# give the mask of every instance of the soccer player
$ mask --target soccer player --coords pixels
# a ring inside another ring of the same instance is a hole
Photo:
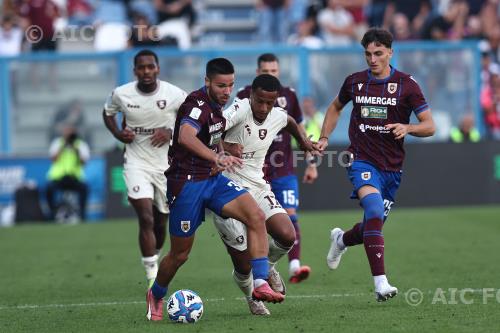
[[[183,90],[167,82],[158,80],[159,67],[157,54],[149,50],[142,50],[134,56],[134,72],[138,81],[131,82],[116,88],[108,98],[104,106],[103,117],[106,126],[116,139],[125,143],[124,164],[124,169],[123,173],[127,188],[128,198],[137,215],[139,223],[139,244],[148,284],[150,288],[158,271],[158,259],[165,240],[166,228],[169,210],[166,201],[166,195],[167,183],[163,173],[168,167],[168,152],[177,110],[187,95]],[[118,128],[115,117],[119,111],[124,115],[124,125],[122,129]]]
[[[147,319],[152,320],[161,320],[163,309],[162,303],[169,284],[178,270],[186,261],[193,245],[195,232],[204,219],[205,207],[218,215],[237,219],[246,225],[248,236],[248,247],[254,283],[253,298],[264,301],[279,302],[284,301],[284,296],[272,290],[268,283],[268,246],[264,214],[250,194],[237,184],[221,174],[218,170],[237,167],[242,164],[240,158],[218,154],[222,135],[227,126],[221,110],[228,101],[234,85],[234,68],[231,62],[224,58],[217,58],[209,61],[206,66],[205,86],[189,95],[181,106],[176,119],[172,146],[169,152],[170,166],[166,172],[168,188],[167,196],[171,211],[169,228],[170,236],[170,251],[161,261],[157,277],[147,296]]]
[[[388,31],[378,28],[371,28],[365,34],[361,42],[365,51],[365,58],[369,69],[349,75],[345,80],[337,96],[328,108],[318,144],[318,149],[327,149],[329,136],[335,128],[342,109],[349,101],[353,103],[349,128],[350,145],[348,149],[351,153],[352,164],[347,169],[349,178],[353,185],[352,199],[358,198],[364,211],[363,221],[354,225],[352,229],[345,232],[336,227],[330,233],[331,245],[327,257],[327,263],[330,269],[338,268],[341,257],[348,247],[363,244],[374,279],[376,300],[383,301],[396,295],[399,290],[389,284],[386,276],[384,262],[384,239],[382,233],[382,228],[394,202],[396,192],[400,184],[404,152],[403,144],[405,135],[428,137],[434,134],[435,128],[430,109],[416,81],[409,75],[395,69],[389,63],[393,54],[392,45],[393,37]],[[410,124],[410,117],[414,112],[419,122]]]
[[[314,150],[313,144],[291,116],[287,115],[286,111],[279,107],[274,107],[277,98],[281,87],[279,80],[274,76],[267,74],[256,76],[251,87],[250,99],[237,100],[224,113],[229,129],[225,134],[224,143],[225,147],[231,145],[239,149],[235,154],[243,159],[242,167],[237,169],[233,172],[223,171],[224,175],[249,191],[265,214],[267,232],[273,238],[269,244],[269,284],[273,290],[285,294],[285,286],[279,274],[274,267],[277,261],[283,256],[287,254],[294,244],[295,238],[295,233],[293,225],[289,217],[275,197],[264,177],[263,171],[265,156],[276,135],[283,129],[294,136],[303,150],[308,152]],[[249,254],[247,250],[247,237],[245,225],[234,219],[225,219],[219,216],[214,216],[214,222],[231,257],[234,266],[233,278],[246,297],[251,313],[257,315],[269,315],[270,313],[263,303],[252,299],[252,293],[253,289]]]
[[[290,283],[299,283],[308,277],[311,271],[309,266],[301,266],[300,261],[301,239],[298,221],[297,210],[299,202],[298,191],[298,182],[297,177],[294,173],[294,166],[291,143],[291,137],[289,133],[285,131],[281,131],[275,138],[267,154],[265,164],[265,178],[270,182],[272,190],[281,206],[285,209],[293,224],[296,232],[296,239],[295,244],[288,254],[289,262]],[[281,87],[276,103],[276,106],[283,108],[303,128],[302,122],[303,118],[299,102],[294,90],[288,87]],[[267,53],[259,56],[257,62],[257,75],[264,74],[269,74],[279,78],[280,73],[279,60],[274,54]],[[315,164],[315,159],[308,159],[309,163],[305,171],[303,179],[304,183],[312,183],[318,177],[317,168]],[[238,92],[237,97],[241,99],[250,97],[251,86],[247,86]]]

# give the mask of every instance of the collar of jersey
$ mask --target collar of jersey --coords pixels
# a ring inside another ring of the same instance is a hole
[[[220,111],[223,107],[224,106],[217,103],[216,103],[211,100],[207,90],[206,86],[204,86],[200,89],[207,95],[207,100],[212,108],[212,109]]]
[[[375,82],[379,83],[384,82],[384,83],[388,81],[391,78],[395,71],[395,68],[390,65],[391,70],[389,76],[385,77],[387,78],[379,79],[375,78],[372,74],[370,69],[368,69],[368,76],[369,80]]]

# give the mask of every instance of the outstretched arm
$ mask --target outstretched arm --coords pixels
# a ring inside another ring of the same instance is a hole
[[[307,135],[303,127],[299,126],[296,122],[291,116],[287,116],[288,118],[287,125],[285,128],[286,132],[287,131],[296,139],[299,146],[303,151],[309,152],[316,151],[316,150],[313,144],[307,136]]]
[[[326,112],[321,131],[320,137],[318,141],[318,146],[317,144],[319,150],[324,150],[328,145],[328,139],[331,134],[336,127],[342,110],[344,106],[339,100],[337,96],[329,106]]]

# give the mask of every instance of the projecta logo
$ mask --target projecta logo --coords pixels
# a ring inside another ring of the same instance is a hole
[[[361,106],[361,116],[362,118],[383,119],[387,119],[387,107],[380,106]]]
[[[138,185],[133,187],[133,191],[137,193],[138,191],[139,193],[140,187]]]
[[[237,237],[236,240],[238,244],[243,244],[243,243],[245,239],[243,235],[241,235]]]
[[[190,230],[190,221],[181,221],[181,230],[186,233]]]
[[[157,106],[161,109],[164,109],[165,108],[167,103],[166,104],[166,100],[159,100],[156,102]]]
[[[366,181],[370,179],[371,177],[371,172],[362,172],[361,175],[362,180]]]
[[[264,140],[267,134],[267,129],[259,129],[259,138],[262,140]]]
[[[371,125],[361,124],[360,123],[359,128],[361,132],[365,133],[368,131],[374,131],[378,132],[382,134],[387,134],[391,131],[384,126],[378,125]]]

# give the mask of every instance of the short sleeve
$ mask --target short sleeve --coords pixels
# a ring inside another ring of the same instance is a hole
[[[90,156],[90,151],[89,147],[87,143],[83,141],[79,141],[78,148],[79,155],[81,160],[85,162],[89,160]]]
[[[411,110],[413,112],[417,115],[422,112],[428,109],[429,107],[417,82],[410,75],[410,79],[408,81],[409,88],[408,93],[408,103]]]
[[[236,98],[230,107],[229,107],[223,111],[223,115],[226,121],[225,130],[226,131],[242,122],[245,119],[244,104],[249,103],[247,99],[241,100]]]
[[[116,114],[121,111],[120,102],[119,104],[119,99],[114,90],[108,97],[104,105],[104,110],[106,114],[106,115],[111,116]]]
[[[55,138],[51,143],[49,149],[49,154],[50,158],[51,158],[55,157],[61,148],[62,144],[63,144],[64,140],[60,138]]]
[[[338,94],[338,100],[344,105],[351,101],[352,97],[351,98],[352,86],[352,76],[348,76],[345,80]]]
[[[193,127],[199,132],[204,125],[208,123],[208,119],[210,114],[210,110],[206,110],[203,106],[191,103],[189,103],[183,106],[186,110],[185,114],[180,122],[181,127],[184,124],[188,124]]]

